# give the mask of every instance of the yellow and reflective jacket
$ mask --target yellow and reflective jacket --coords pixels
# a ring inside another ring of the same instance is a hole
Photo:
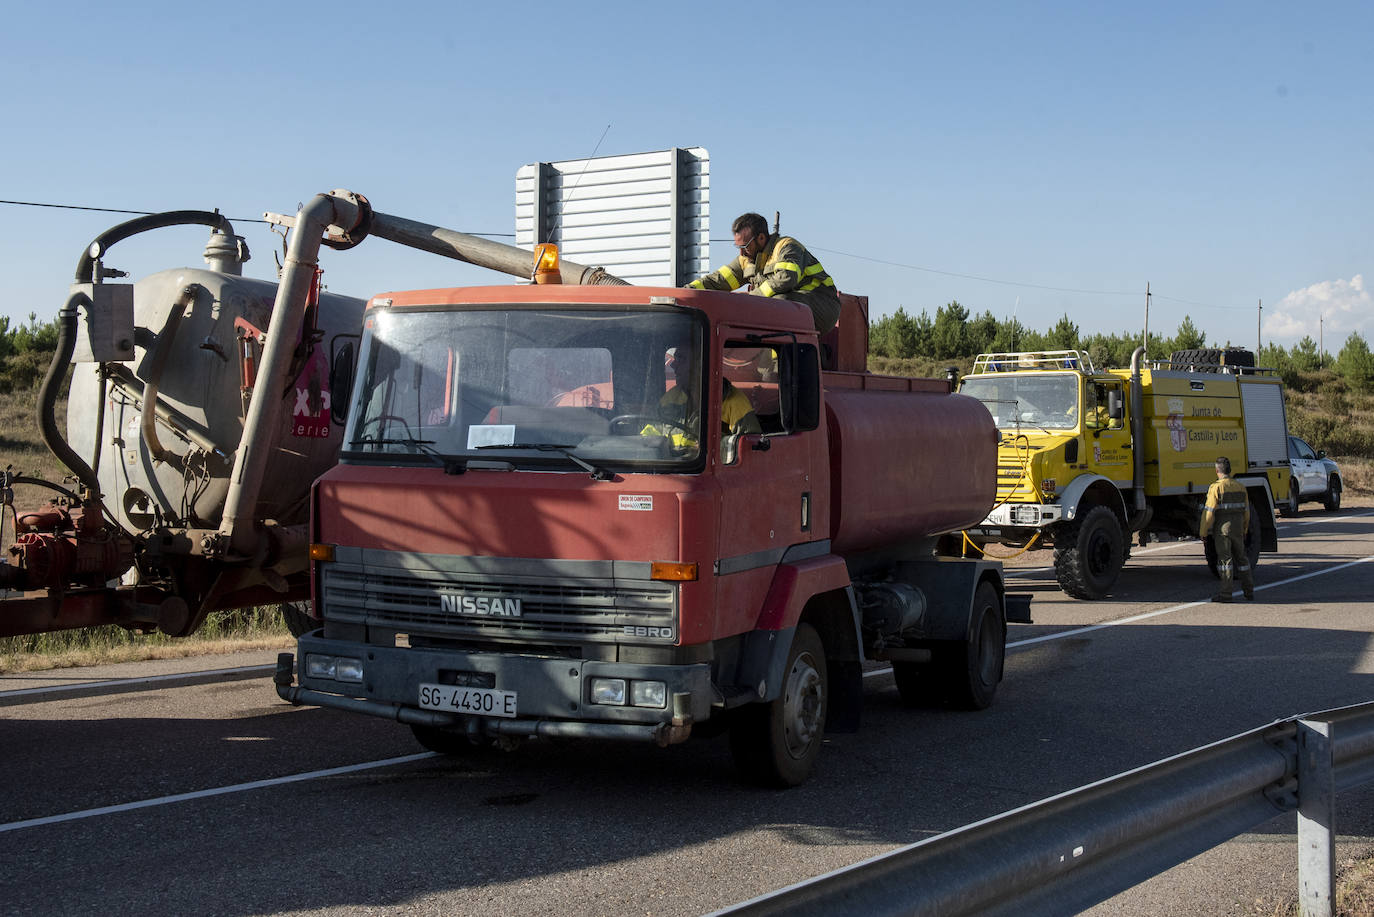
[[[1248,494],[1244,485],[1228,475],[1220,478],[1209,488],[1203,513],[1200,536],[1205,538],[1212,530],[1214,525],[1226,521],[1242,520],[1242,533],[1247,532],[1250,520]]]
[[[838,292],[833,281],[818,260],[792,237],[772,235],[764,249],[751,260],[739,255],[730,263],[692,282],[688,286],[695,289],[734,291],[747,284],[752,285],[752,294],[770,297],[780,297],[804,303],[811,308],[818,332],[825,334],[837,323],[840,310]]]
[[[675,447],[684,448],[696,445],[695,433],[698,422],[695,410],[689,405],[687,396],[683,387],[677,386],[665,393],[660,402],[660,410],[665,414],[675,414],[681,417],[680,421],[646,425],[639,433],[644,436],[668,435]],[[723,433],[761,433],[761,427],[750,401],[742,392],[725,379],[721,417]]]

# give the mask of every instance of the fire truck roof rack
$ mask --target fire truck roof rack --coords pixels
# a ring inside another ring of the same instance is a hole
[[[1046,350],[1042,351],[985,353],[977,356],[970,374],[1025,371],[1030,370],[1074,370],[1092,374],[1096,371],[1087,352],[1079,350]]]

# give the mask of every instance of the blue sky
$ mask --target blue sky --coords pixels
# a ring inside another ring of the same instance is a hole
[[[736,213],[782,211],[784,228],[814,250],[844,290],[869,295],[873,312],[935,310],[951,300],[1043,330],[1066,314],[1085,332],[1140,329],[1147,282],[1151,285],[1150,330],[1172,333],[1186,314],[1216,343],[1255,344],[1258,303],[1263,302],[1263,341],[1286,344],[1319,331],[1333,354],[1353,330],[1374,341],[1374,150],[1373,6],[1367,3],[943,4],[906,3],[660,4],[260,3],[23,6],[10,11],[0,43],[4,143],[0,145],[0,199],[141,210],[216,209],[240,219],[293,210],[315,193],[343,186],[366,195],[379,210],[468,232],[513,233],[515,170],[525,162],[585,158],[601,140],[600,155],[701,145],[711,156],[712,238],[726,239]],[[0,314],[55,316],[84,245],[125,215],[0,205]],[[506,282],[501,276],[372,240],[352,251],[321,256],[330,289],[359,296],[392,289]],[[200,228],[162,231],[120,244],[110,262],[136,276],[200,262]],[[245,273],[270,278],[278,241],[261,223],[240,223],[255,256]],[[714,264],[731,257],[729,244],[716,244]]]

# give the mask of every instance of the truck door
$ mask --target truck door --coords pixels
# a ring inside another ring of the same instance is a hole
[[[1133,463],[1129,423],[1125,414],[1114,418],[1110,416],[1109,405],[1118,399],[1124,410],[1128,410],[1124,384],[1118,380],[1096,380],[1088,378],[1085,387],[1084,429],[1089,460],[1094,470],[1121,486],[1128,486],[1132,483]],[[1137,448],[1143,448],[1143,444],[1137,444]]]
[[[1327,486],[1325,470],[1321,463],[1316,457],[1315,451],[1303,440],[1295,436],[1289,436],[1289,454],[1293,474],[1298,481],[1300,495],[1307,496],[1325,491]]]
[[[757,422],[757,433],[720,432],[722,448],[715,450],[720,490],[718,581],[718,621],[722,635],[752,629],[778,563],[789,547],[813,539],[811,496],[821,490],[813,486],[811,449],[816,432],[782,436],[778,353],[772,345],[748,342],[742,329],[729,329],[722,352],[721,400],[734,403],[733,417],[746,399]]]

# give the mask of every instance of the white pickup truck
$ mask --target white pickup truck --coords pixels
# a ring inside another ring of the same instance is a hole
[[[1322,451],[1316,451],[1303,439],[1290,435],[1288,439],[1289,457],[1292,473],[1287,500],[1279,504],[1284,515],[1296,515],[1300,502],[1322,502],[1328,511],[1337,511],[1341,505],[1342,483],[1338,465]]]

